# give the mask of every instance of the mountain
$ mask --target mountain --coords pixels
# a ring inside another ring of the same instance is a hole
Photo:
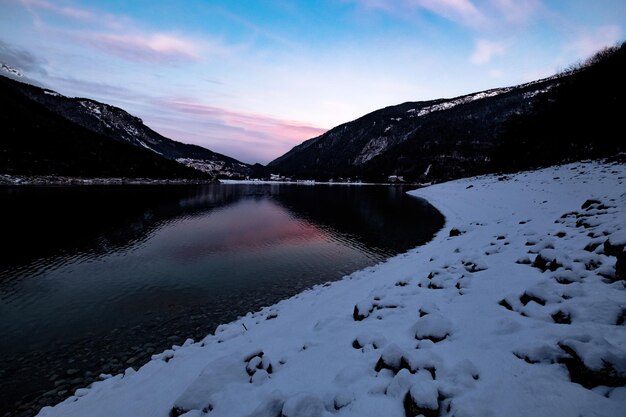
[[[83,177],[120,177],[168,179],[211,179],[210,175],[188,167],[158,155],[151,151],[113,140],[109,137],[85,128],[57,114],[23,94],[20,88],[16,88],[16,82],[0,76],[0,173],[19,175],[53,175]]]
[[[200,146],[181,143],[165,137],[146,126],[141,119],[130,114],[122,109],[93,100],[84,98],[72,98],[64,96],[54,91],[8,79],[3,77],[3,87],[11,88],[54,113],[83,128],[118,142],[128,144],[140,149],[147,150],[166,159],[173,160],[188,166],[215,176],[228,177],[234,177],[246,175],[249,170],[249,166],[233,158],[213,152]]]
[[[335,177],[359,177],[365,180],[382,181],[392,174],[410,181],[440,181],[489,172],[526,168],[569,160],[610,154],[624,149],[624,140],[613,133],[623,131],[619,117],[614,116],[617,109],[624,109],[624,83],[626,47],[622,46],[603,51],[580,66],[559,75],[518,86],[494,89],[449,99],[405,103],[375,111],[358,119],[338,126],[320,136],[306,141],[267,165],[272,172],[302,178],[326,179]]]

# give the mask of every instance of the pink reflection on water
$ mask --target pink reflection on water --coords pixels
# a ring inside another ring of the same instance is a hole
[[[165,242],[177,242],[177,246],[173,251],[176,258],[181,261],[190,261],[211,254],[234,252],[255,251],[261,248],[273,248],[287,246],[309,245],[329,239],[323,230],[295,217],[286,209],[270,199],[257,200],[253,199],[246,199],[224,208],[215,210],[207,214],[185,219],[170,230],[164,230]]]

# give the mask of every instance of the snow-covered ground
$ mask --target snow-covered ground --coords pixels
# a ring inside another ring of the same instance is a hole
[[[428,244],[376,266],[355,273],[338,282],[317,286],[299,295],[225,325],[199,343],[188,342],[157,355],[137,372],[131,369],[81,390],[55,408],[44,408],[39,416],[130,416],[254,416],[258,417],[373,416],[571,416],[624,416],[626,412],[626,292],[621,261],[616,275],[616,257],[626,240],[626,166],[590,162],[503,177],[488,176],[445,183],[413,192],[434,204],[448,218],[445,228]]]

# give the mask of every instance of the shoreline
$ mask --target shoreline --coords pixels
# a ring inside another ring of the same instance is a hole
[[[297,410],[314,410],[313,416],[347,415],[371,416],[429,412],[444,415],[572,415],[576,413],[615,416],[626,406],[626,389],[619,385],[626,374],[626,329],[623,325],[626,303],[623,281],[615,276],[615,258],[603,248],[620,245],[626,231],[626,208],[621,207],[626,171],[624,164],[578,163],[510,175],[504,180],[492,175],[459,180],[409,192],[429,201],[446,217],[446,225],[429,243],[332,283],[316,286],[293,297],[219,327],[215,333],[196,343],[191,340],[156,355],[137,372],[130,368],[116,376],[104,375],[88,388],[80,389],[59,405],[42,409],[40,416],[203,416],[258,416],[297,415]],[[601,383],[593,385],[577,378],[572,369],[582,369]],[[599,371],[608,362],[618,379],[608,379]]]
[[[297,181],[248,180],[216,179],[209,180],[183,179],[162,179],[140,178],[105,177],[75,177],[50,175],[34,176],[20,175],[0,174],[0,187],[13,186],[78,186],[101,185],[184,185],[213,184],[218,183],[226,185],[282,185],[322,185],[377,186],[383,185],[388,186],[406,186],[422,188],[431,184],[407,183],[376,183],[354,182],[336,182],[305,180]]]
[[[182,185],[207,184],[216,183],[216,180],[175,179],[128,178],[116,177],[75,177],[48,175],[44,176],[32,176],[16,175],[0,174],[0,187],[5,186],[78,186],[101,185]]]

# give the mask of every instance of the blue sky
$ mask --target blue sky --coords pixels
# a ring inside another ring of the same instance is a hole
[[[592,54],[596,50],[624,39],[626,32],[626,0],[579,0],[330,0],[310,1],[270,0],[265,1],[153,0],[0,0],[0,62],[19,68],[25,77],[70,96],[89,97],[122,107],[159,132],[174,139],[201,145],[244,161],[267,163],[297,144],[332,127],[382,107],[403,102],[454,96],[495,87],[516,84],[551,75]]]

